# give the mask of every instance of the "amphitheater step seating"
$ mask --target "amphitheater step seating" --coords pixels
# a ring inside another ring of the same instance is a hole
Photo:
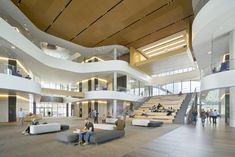
[[[140,107],[136,110],[134,111],[134,115],[135,115],[133,119],[148,119],[152,121],[161,121],[165,123],[172,123],[174,119],[184,100],[186,95],[184,94],[180,96],[178,95],[170,95],[158,96],[154,96],[146,102]],[[154,105],[158,105],[159,102],[163,107],[165,109],[171,108],[175,111],[169,116],[167,116],[167,112],[164,112],[164,110],[161,112],[152,112],[151,109]],[[143,111],[144,111],[146,115],[142,116]]]

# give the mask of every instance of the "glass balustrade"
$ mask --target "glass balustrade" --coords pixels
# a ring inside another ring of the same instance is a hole
[[[234,70],[235,68],[235,61],[234,59],[230,59],[230,60],[223,61],[215,63],[211,65],[207,66],[203,68],[202,67],[201,73],[201,77],[203,77],[213,74],[222,72],[230,70]]]

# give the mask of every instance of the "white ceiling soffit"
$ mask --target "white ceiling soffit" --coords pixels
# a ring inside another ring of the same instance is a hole
[[[57,37],[48,34],[42,31],[35,26],[10,0],[1,0],[0,3],[0,13],[2,17],[2,15],[9,16],[15,20],[20,24],[23,26],[27,26],[28,31],[35,37],[40,41],[45,42],[62,47],[67,49],[73,52],[78,52],[83,56],[88,56],[100,54],[108,54],[112,53],[115,48],[117,49],[118,53],[123,54],[128,52],[130,50],[126,47],[121,45],[111,45],[98,47],[90,48],[79,45],[73,43]]]
[[[141,52],[146,56],[149,58],[166,53],[179,49],[183,48],[183,47],[187,46],[187,44],[186,31],[182,31],[175,34],[157,41],[142,47],[138,49]]]

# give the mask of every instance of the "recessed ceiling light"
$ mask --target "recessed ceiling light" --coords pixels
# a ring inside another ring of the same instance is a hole
[[[168,40],[162,42],[149,47],[142,50],[143,52],[156,47],[161,45],[165,44],[174,40],[176,40],[183,37],[185,35],[182,35],[178,36]]]
[[[15,46],[11,46],[12,50],[13,49],[17,48]]]
[[[209,50],[208,55],[212,54],[212,51],[210,51]]]

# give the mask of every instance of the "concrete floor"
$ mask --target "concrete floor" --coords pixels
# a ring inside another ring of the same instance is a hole
[[[127,124],[125,137],[98,145],[78,146],[74,146],[71,144],[67,144],[61,143],[55,140],[56,133],[44,134],[40,135],[26,136],[21,135],[21,131],[26,127],[10,126],[0,126],[0,157],[62,157],[66,156],[73,157],[77,156],[90,157],[120,157],[125,155],[138,149],[153,140],[181,126],[172,124],[168,125],[164,125],[158,128],[151,128],[131,126],[130,124]],[[83,126],[83,120],[68,118],[61,118],[59,119],[49,119],[43,120],[49,122],[59,122],[62,124],[69,124],[71,127],[71,129],[80,128]]]

